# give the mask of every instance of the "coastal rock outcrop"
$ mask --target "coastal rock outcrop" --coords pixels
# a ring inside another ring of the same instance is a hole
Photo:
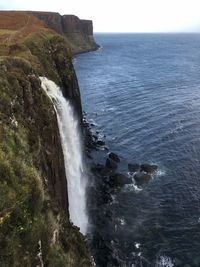
[[[62,16],[58,13],[52,12],[26,11],[22,12],[14,11],[0,11],[0,27],[3,31],[0,35],[0,40],[5,40],[5,36],[8,43],[12,39],[18,42],[20,37],[21,38],[28,35],[27,28],[29,32],[37,31],[41,27],[45,31],[57,33],[64,37],[68,47],[72,54],[82,53],[95,50],[99,48],[99,45],[95,41],[93,35],[93,24],[91,20],[84,20],[80,19],[76,16],[72,15],[66,15]],[[4,35],[2,39],[2,34]]]
[[[120,159],[118,155],[112,152],[110,152],[108,156],[108,157],[118,163],[120,162]]]
[[[141,164],[141,171],[145,171],[144,172],[152,174],[153,173],[158,169],[158,166],[157,165],[145,164]]]
[[[105,165],[108,169],[112,170],[113,169],[117,169],[117,165],[118,166],[116,161],[111,158],[108,157],[106,160],[106,164]]]
[[[84,20],[80,19],[76,16],[72,15],[65,15],[61,16],[59,13],[49,12],[29,12],[34,16],[35,16],[41,20],[42,21],[43,21],[46,26],[54,30],[65,37],[72,50],[73,54],[91,51],[95,50],[99,47],[96,43],[93,36],[93,24],[91,20]]]
[[[112,178],[114,179],[114,184],[117,186],[122,186],[126,184],[132,184],[132,182],[131,178],[130,178],[125,175],[120,173],[115,173],[117,174],[114,174]]]
[[[134,178],[136,182],[138,185],[143,185],[141,184],[147,183],[152,179],[151,175],[146,173],[140,172],[141,173],[136,173],[134,176]]]
[[[112,152],[111,151],[108,155],[108,159],[107,157],[105,166],[109,169],[112,170],[117,169],[118,164],[120,161],[120,159],[117,154],[116,154]]]
[[[136,163],[129,163],[128,166],[128,170],[131,172],[138,172],[140,169],[140,164]]]

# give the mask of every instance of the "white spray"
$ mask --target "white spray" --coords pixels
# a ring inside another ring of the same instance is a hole
[[[42,87],[46,92],[53,102],[57,115],[59,130],[61,138],[63,153],[64,154],[65,168],[67,179],[68,191],[69,209],[70,219],[76,226],[80,227],[80,231],[84,234],[87,232],[88,218],[86,211],[86,194],[87,178],[84,172],[81,138],[80,138],[78,121],[74,115],[73,109],[68,100],[65,99],[60,88],[53,82],[44,77],[41,77]]]

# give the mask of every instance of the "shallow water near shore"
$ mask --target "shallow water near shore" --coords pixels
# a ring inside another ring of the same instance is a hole
[[[96,124],[95,129],[106,136],[106,145],[121,157],[122,161],[120,172],[128,172],[127,162],[146,163],[158,164],[158,170],[151,181],[144,187],[138,189],[133,185],[127,185],[116,192],[110,205],[113,215],[112,229],[99,229],[99,233],[108,233],[112,242],[113,253],[124,262],[119,266],[151,266],[155,267],[164,266],[185,266],[196,267],[200,266],[200,35],[194,34],[96,34],[95,39],[102,47],[98,51],[76,56],[74,63],[80,86],[83,108],[87,113],[87,118]],[[118,266],[111,263],[104,263],[97,259],[97,266]],[[96,255],[103,255],[101,249],[97,247]],[[99,160],[105,162],[100,153]]]

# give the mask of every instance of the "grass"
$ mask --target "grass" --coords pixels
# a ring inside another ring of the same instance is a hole
[[[13,34],[17,32],[16,30],[8,29],[0,29],[0,35],[11,34]]]
[[[0,44],[0,267],[28,267],[41,265],[39,254],[40,250],[39,245],[41,243],[42,260],[45,266],[64,267],[87,267],[91,266],[89,255],[84,238],[76,227],[72,226],[66,214],[59,205],[55,193],[61,185],[60,176],[56,179],[56,172],[61,171],[57,168],[64,168],[61,163],[62,153],[59,143],[59,137],[56,118],[52,103],[40,86],[39,75],[46,76],[61,85],[64,78],[69,84],[73,82],[74,77],[69,48],[64,38],[48,30],[43,31],[43,27],[37,24],[30,27],[30,32],[23,31],[23,38],[12,39],[8,45]],[[21,22],[14,25],[15,19],[11,16],[13,20],[8,31],[15,33]],[[3,28],[0,33],[0,37],[8,30]],[[0,28],[2,28],[3,20],[0,13]],[[22,24],[26,21],[27,17],[21,16]],[[57,237],[53,238],[56,231]]]
[[[5,142],[1,142],[0,151],[0,262],[8,266],[24,266],[28,265],[26,254],[29,255],[28,260],[33,263],[37,253],[37,244],[41,234],[38,230],[38,228],[42,221],[42,216],[41,211],[44,200],[44,191],[41,177],[33,165],[33,161],[30,153],[28,153],[29,148],[26,131],[20,127],[16,130],[12,130],[8,128],[1,129],[1,139]]]

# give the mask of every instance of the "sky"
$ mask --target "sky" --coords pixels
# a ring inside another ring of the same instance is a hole
[[[0,10],[34,10],[58,12],[63,15],[66,14],[73,14],[82,19],[89,19],[93,20],[94,32],[200,32],[200,0],[97,0],[21,0],[0,0]]]

